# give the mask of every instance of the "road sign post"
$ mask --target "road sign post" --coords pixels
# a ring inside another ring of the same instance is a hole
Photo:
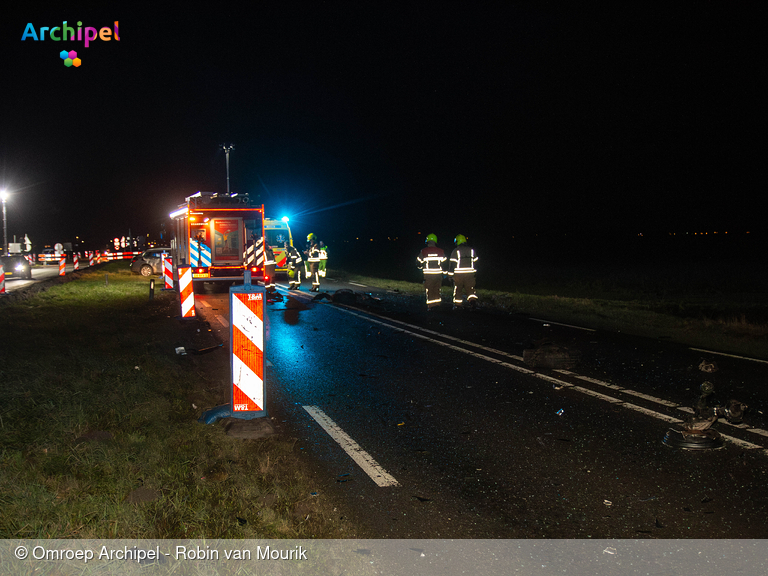
[[[162,257],[163,268],[164,278],[164,286],[163,290],[173,290],[173,273],[172,258],[163,254]]]
[[[230,288],[230,327],[232,392],[231,397],[232,417],[247,419],[259,418],[267,416],[264,371],[265,362],[264,357],[265,330],[264,319],[266,298],[265,287],[251,284],[249,273],[243,286],[234,286]]]
[[[195,300],[192,277],[192,267],[179,267],[179,288],[181,308],[181,318],[195,318]]]
[[[248,420],[267,417],[265,371],[265,324],[266,296],[265,287],[251,284],[251,271],[245,270],[244,285],[230,287],[230,367],[231,395],[230,404],[213,408],[203,413],[199,421],[209,424],[226,417]]]

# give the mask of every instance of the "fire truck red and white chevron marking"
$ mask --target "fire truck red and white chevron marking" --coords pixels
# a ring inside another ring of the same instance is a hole
[[[231,314],[232,322],[232,375],[233,381],[232,408],[233,412],[260,411],[265,409],[264,388],[264,301],[262,292],[255,293],[233,293]]]

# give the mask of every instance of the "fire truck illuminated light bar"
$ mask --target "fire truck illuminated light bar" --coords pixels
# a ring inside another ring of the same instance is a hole
[[[192,273],[193,278],[207,278],[211,276],[206,268],[196,268],[194,269],[193,270],[193,275]]]
[[[178,218],[183,216],[187,214],[187,208],[186,206],[184,207],[179,209],[169,214],[169,217],[172,219]]]

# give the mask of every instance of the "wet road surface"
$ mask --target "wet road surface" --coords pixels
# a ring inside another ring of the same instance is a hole
[[[359,298],[359,305],[345,307],[310,293],[281,290],[287,299],[267,306],[267,408],[282,433],[298,438],[296,446],[314,469],[318,484],[359,527],[362,537],[387,538],[766,538],[768,527],[764,519],[768,508],[766,393],[763,384],[767,363],[688,349],[665,341],[584,329],[487,309],[427,314],[420,299],[329,282],[323,288],[331,293],[340,287],[373,294],[378,300]],[[742,424],[734,426],[721,419],[713,426],[727,438],[722,449],[693,451],[672,448],[661,442],[670,428],[680,429],[705,380],[715,384],[714,405],[736,397],[750,406]],[[546,340],[580,353],[579,362],[567,369],[532,368],[523,361],[523,350]],[[208,292],[198,297],[197,307],[222,339],[228,338],[228,294]],[[717,372],[700,371],[701,362],[716,359]]]

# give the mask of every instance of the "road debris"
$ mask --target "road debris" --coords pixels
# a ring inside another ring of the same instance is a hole
[[[719,433],[710,427],[720,418],[724,416],[730,424],[738,424],[742,422],[743,414],[748,409],[747,405],[737,400],[732,399],[724,406],[710,406],[708,400],[715,390],[714,384],[706,380],[700,387],[700,394],[693,406],[692,416],[685,422],[682,430],[669,429],[663,440],[664,444],[673,448],[696,449],[706,449],[721,448],[724,442]]]
[[[201,349],[188,349],[187,351],[192,354],[196,355],[200,355],[208,353],[221,348],[224,344],[218,344],[213,346],[212,346]]]
[[[699,365],[698,369],[706,373],[713,373],[719,370],[716,362],[703,359]]]
[[[556,344],[547,339],[543,339],[533,343],[534,348],[527,348],[523,350],[523,359],[526,364],[535,368],[566,369],[571,369],[577,364],[581,357],[581,353]]]

